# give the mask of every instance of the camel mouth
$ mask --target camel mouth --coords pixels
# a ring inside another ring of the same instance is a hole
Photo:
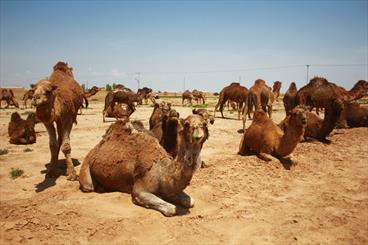
[[[302,119],[302,121],[301,121],[303,126],[306,126],[307,124],[307,119]]]

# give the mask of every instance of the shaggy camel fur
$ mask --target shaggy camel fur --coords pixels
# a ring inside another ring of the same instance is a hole
[[[238,119],[240,119],[241,108],[242,108],[244,103],[244,107],[246,107],[248,95],[248,90],[246,87],[242,86],[238,83],[233,82],[229,85],[223,88],[220,93],[219,95],[219,99],[215,107],[214,114],[214,118],[218,107],[220,111],[223,119],[224,117],[223,112],[223,108],[226,102],[229,100],[233,101],[238,104]]]
[[[207,109],[194,109],[193,108],[192,113],[195,114],[202,116],[206,121],[212,123],[210,124],[214,124],[215,119],[214,119],[213,115],[210,114]]]
[[[32,144],[36,142],[36,135],[34,127],[37,122],[36,118],[34,113],[29,114],[26,120],[22,119],[20,115],[16,112],[13,112],[8,127],[9,142],[12,144]]]
[[[124,104],[117,104],[113,108],[109,106],[106,110],[103,111],[103,122],[107,122],[105,118],[114,118],[117,120],[123,120],[128,121],[130,116],[134,111],[130,109],[130,108],[128,105]]]
[[[189,90],[187,90],[183,92],[182,95],[182,105],[184,105],[185,100],[192,106],[193,95],[192,94]]]
[[[192,95],[197,104],[198,104],[200,103],[205,104],[205,93],[201,91],[195,89],[192,91]]]
[[[280,94],[280,91],[282,84],[280,81],[275,81],[273,85],[272,91],[274,94],[274,98],[275,96],[276,101],[278,101],[278,98]]]
[[[2,91],[0,103],[0,108],[2,108],[1,106],[1,102],[4,100],[7,104],[5,108],[7,108],[11,105],[13,105],[18,108],[19,108],[19,105],[15,98],[13,91],[10,89],[2,89]]]
[[[296,96],[298,91],[296,86],[295,82],[292,82],[290,85],[283,98],[283,102],[286,114],[287,115],[289,115],[291,110],[295,107],[297,106]]]
[[[325,78],[315,77],[309,81],[309,83],[300,89],[297,93],[296,101],[300,105],[306,105],[312,107],[316,107],[325,108],[325,112],[323,124],[319,134],[318,139],[322,142],[329,142],[326,138],[332,131],[335,127],[338,119],[339,119],[341,111],[343,107],[343,101],[351,96],[341,90],[342,88],[333,83],[328,82]]]
[[[145,101],[146,106],[148,103],[148,99],[151,99],[153,90],[152,89],[147,87],[142,87],[144,88],[138,89],[137,94],[142,98],[138,104],[142,105],[143,98]]]
[[[26,92],[25,93],[22,99],[23,101],[23,107],[26,108],[27,108],[27,100],[32,100],[34,93],[35,92],[31,89]],[[32,102],[31,104],[31,109],[32,107]]]
[[[344,108],[341,113],[340,117],[337,123],[337,127],[340,128],[344,128],[351,127],[349,128],[360,127],[368,127],[368,107],[366,106],[363,107],[359,104],[355,102],[345,102],[344,104]]]
[[[201,162],[199,156],[204,142],[206,141],[208,133],[206,122],[201,116],[195,115],[190,115],[184,120],[177,121],[179,129],[177,135],[178,140],[177,155],[174,159],[161,147],[156,139],[147,133],[142,128],[129,123],[117,122],[110,126],[101,142],[90,151],[86,157],[81,167],[80,176],[80,187],[82,191],[87,192],[95,191],[99,187],[109,191],[118,191],[131,193],[133,203],[148,208],[154,209],[161,212],[164,216],[172,216],[177,214],[177,208],[174,204],[189,208],[193,207],[195,201],[183,191],[189,184],[195,171]]]
[[[300,141],[303,136],[306,125],[307,125],[306,108],[299,106],[293,109],[288,120],[285,133],[270,119],[264,111],[255,111],[253,121],[249,128],[245,131],[241,140],[239,148],[239,154],[243,155],[250,154],[256,154],[261,159],[268,161],[272,160],[271,155],[280,158],[287,156],[292,153],[296,146]]]
[[[70,134],[72,129],[73,123],[76,123],[77,113],[83,102],[83,90],[79,84],[74,79],[71,67],[68,67],[67,63],[59,62],[53,67],[53,71],[48,80],[42,80],[33,86],[34,93],[33,102],[36,107],[36,113],[37,117],[45,126],[48,132],[49,138],[49,143],[51,154],[50,166],[45,177],[53,177],[57,176],[57,167],[58,157],[60,149],[65,154],[67,169],[67,180],[76,180],[77,176],[73,165],[71,155]],[[54,123],[56,123],[56,130],[54,124]]]

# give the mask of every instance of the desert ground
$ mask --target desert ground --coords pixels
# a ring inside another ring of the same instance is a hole
[[[201,155],[207,167],[198,169],[186,191],[196,200],[195,206],[185,214],[168,218],[156,211],[133,205],[129,194],[116,192],[110,193],[81,193],[78,181],[69,182],[64,175],[56,179],[45,179],[45,166],[50,160],[47,132],[42,124],[36,124],[37,142],[32,145],[12,145],[8,143],[7,126],[12,112],[19,111],[25,119],[27,112],[35,109],[12,109],[0,109],[0,149],[8,149],[8,154],[0,155],[0,244],[30,243],[35,244],[96,244],[368,244],[368,128],[362,128],[334,130],[330,138],[332,144],[325,144],[315,141],[300,143],[293,154],[294,163],[290,168],[277,161],[267,163],[254,156],[238,156],[237,151],[241,136],[237,131],[243,126],[235,113],[225,110],[226,119],[219,118],[219,112],[214,125],[209,125],[210,138],[205,142]],[[116,119],[111,118],[108,122],[102,123],[102,113],[104,92],[100,92],[90,99],[90,107],[77,117],[78,124],[74,126],[71,136],[72,154],[78,172],[86,155],[101,139],[106,130]],[[132,114],[131,119],[141,120],[148,128],[148,120],[153,108],[149,105],[142,105]],[[182,117],[190,115],[192,107],[181,105],[181,99],[168,96],[164,100],[171,100]],[[274,106],[273,121],[280,122],[285,115],[281,101]],[[12,179],[9,174],[12,168],[22,169],[25,173],[20,177]],[[207,108],[212,111],[217,97],[210,97]],[[19,103],[22,91],[17,91],[16,95]],[[60,167],[65,169],[64,160],[59,160]],[[247,126],[252,122],[248,119]]]

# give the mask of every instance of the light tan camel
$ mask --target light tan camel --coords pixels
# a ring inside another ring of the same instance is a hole
[[[143,129],[132,124],[119,121],[110,126],[101,142],[90,151],[82,164],[79,178],[81,190],[85,192],[91,192],[101,188],[111,191],[118,191],[131,193],[133,203],[148,208],[154,209],[161,212],[164,216],[172,216],[177,214],[177,207],[173,204],[177,204],[186,208],[191,208],[194,204],[194,200],[183,191],[189,184],[196,169],[200,166],[201,162],[199,157],[202,147],[208,136],[207,123],[201,116],[195,115],[190,115],[184,120],[179,121],[177,156],[173,159],[158,142],[158,141]]]
[[[67,63],[59,62],[53,67],[53,72],[48,80],[42,80],[31,87],[34,91],[33,102],[36,107],[36,113],[37,117],[45,126],[48,132],[49,138],[49,143],[51,154],[51,158],[50,165],[47,172],[46,177],[57,177],[57,167],[58,157],[60,149],[65,154],[67,169],[67,180],[76,180],[77,176],[73,165],[71,155],[70,135],[72,128],[74,122],[75,124],[78,110],[82,105],[83,101],[83,90],[79,84],[74,79],[71,67],[68,67]],[[56,123],[56,130],[55,128],[54,123]]]
[[[292,153],[298,143],[299,143],[303,136],[306,125],[307,125],[306,108],[298,106],[292,110],[286,128],[285,133],[270,119],[264,111],[255,111],[253,121],[249,128],[244,133],[239,146],[239,154],[243,155],[252,154],[256,154],[261,159],[267,161],[273,160],[272,159],[271,155],[277,158],[282,158]]]

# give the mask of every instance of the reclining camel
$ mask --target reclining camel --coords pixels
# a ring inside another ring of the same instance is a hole
[[[168,115],[168,114],[171,110],[171,103],[164,101],[159,102],[161,103],[156,103],[154,104],[154,108],[149,120],[149,130],[151,130],[157,125],[161,123],[164,116],[164,115]]]
[[[68,67],[68,64],[63,62],[59,62],[53,67],[53,71],[48,80],[42,80],[32,86],[34,93],[33,102],[36,107],[36,113],[37,117],[46,127],[49,137],[49,143],[51,154],[51,158],[50,165],[47,172],[46,177],[58,177],[57,168],[58,157],[60,149],[65,154],[67,169],[67,180],[76,180],[77,176],[73,165],[71,155],[70,134],[72,129],[73,123],[76,123],[77,113],[83,102],[83,89],[74,78],[71,67]],[[56,130],[54,124],[54,123],[56,123]]]
[[[118,191],[131,193],[133,203],[148,208],[154,209],[161,212],[164,216],[172,216],[177,214],[177,208],[174,204],[189,208],[193,207],[195,201],[183,191],[189,184],[195,171],[201,162],[199,157],[202,147],[208,136],[207,123],[201,116],[195,115],[190,115],[184,120],[177,120],[179,129],[177,135],[178,139],[177,156],[173,159],[158,142],[157,140],[148,133],[140,126],[119,121],[110,126],[100,143],[91,150],[86,157],[81,167],[79,182],[81,190],[85,192],[91,192],[102,188],[109,191]]]
[[[0,102],[0,108],[2,108],[1,106],[1,102],[4,100],[7,104],[5,108],[9,108],[10,105],[12,105],[16,107],[17,108],[19,108],[19,105],[15,98],[14,94],[12,90],[13,89],[2,89],[2,92]]]
[[[253,121],[249,128],[244,133],[239,146],[239,154],[242,155],[256,154],[261,159],[267,161],[271,161],[273,156],[277,158],[282,158],[291,154],[304,135],[304,131],[307,124],[306,109],[307,108],[299,106],[293,109],[288,120],[285,132],[282,131],[267,115],[264,111],[255,111]]]
[[[368,127],[368,107],[366,106],[362,106],[359,104],[355,102],[345,102],[344,104],[344,108],[341,113],[340,117],[337,123],[337,127],[340,128],[344,128],[351,127],[349,128],[360,127]]]
[[[296,96],[298,91],[296,86],[295,82],[292,82],[290,85],[283,98],[283,102],[286,114],[287,115],[289,115],[291,110],[295,107],[297,106]]]
[[[214,117],[216,116],[216,112],[218,108],[219,109],[221,113],[222,118],[224,118],[223,112],[223,108],[225,104],[228,100],[234,101],[238,106],[238,119],[240,119],[240,114],[243,107],[243,105],[247,108],[246,104],[247,104],[248,93],[248,89],[245,87],[240,85],[240,83],[239,83],[234,82],[229,85],[223,88],[220,93],[219,95],[219,99],[215,107],[214,113]]]
[[[213,115],[210,114],[207,109],[193,109],[192,112],[194,114],[200,115],[201,116],[208,122],[212,124],[214,124],[215,119],[214,119]]]
[[[29,114],[26,120],[22,119],[20,115],[16,112],[11,113],[11,119],[8,125],[8,129],[9,141],[12,144],[32,144],[36,142],[35,124],[38,122],[34,113]]]

